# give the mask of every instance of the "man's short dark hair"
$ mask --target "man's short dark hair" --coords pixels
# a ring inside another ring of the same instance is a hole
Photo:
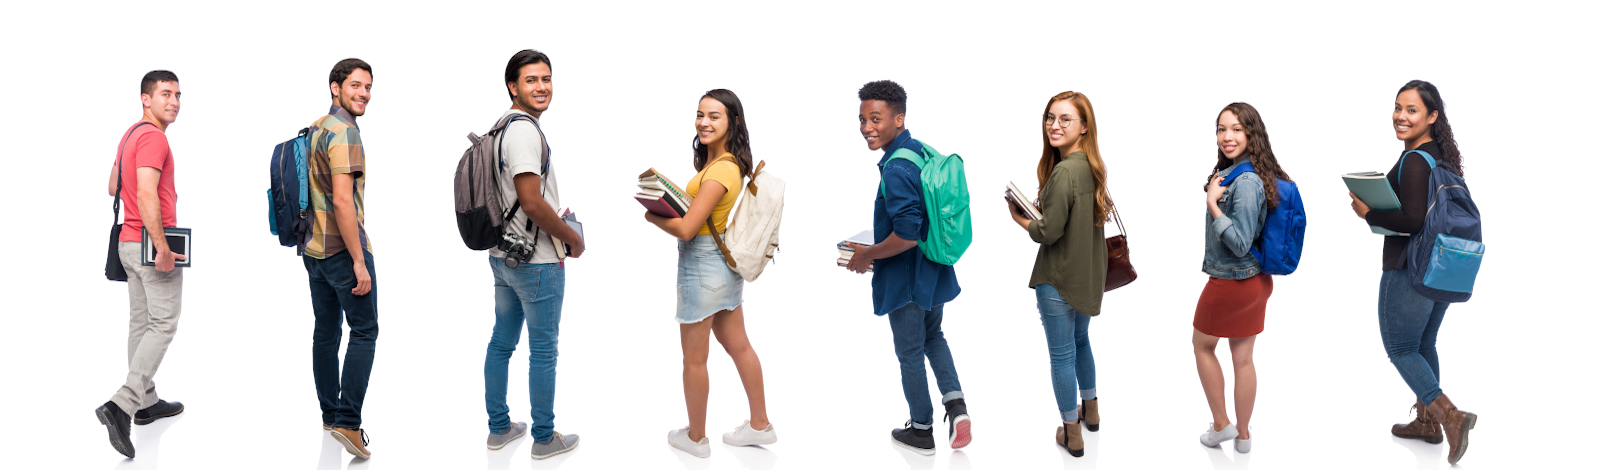
[[[372,70],[369,64],[359,59],[353,58],[349,58],[340,61],[336,64],[330,73],[329,78],[329,84],[336,83],[342,85],[355,70],[359,69],[367,71],[371,76]],[[332,92],[329,97],[333,97]]]
[[[141,93],[146,95],[153,94],[157,83],[163,81],[176,83],[179,81],[177,76],[173,72],[165,70],[154,70],[145,74],[141,81]]]
[[[520,78],[520,69],[527,65],[542,63],[553,69],[553,67],[547,55],[539,51],[532,49],[525,49],[514,54],[508,62],[505,72],[505,83],[510,83],[517,82]],[[508,89],[508,96],[515,98]]]
[[[905,114],[906,110],[907,94],[903,87],[890,80],[880,80],[867,83],[858,91],[858,96],[861,101],[876,100],[884,100],[895,114]]]

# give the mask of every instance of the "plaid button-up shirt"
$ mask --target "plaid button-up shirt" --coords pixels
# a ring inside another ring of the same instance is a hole
[[[353,202],[359,238],[363,249],[370,252],[371,246],[364,227],[364,176],[365,158],[358,127],[353,116],[345,109],[334,104],[327,115],[314,122],[308,161],[311,229],[308,234],[309,240],[302,245],[304,255],[322,260],[347,249],[335,219],[332,175],[347,174],[354,178]]]

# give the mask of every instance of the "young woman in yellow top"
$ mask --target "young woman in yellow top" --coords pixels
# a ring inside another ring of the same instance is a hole
[[[725,232],[731,209],[753,167],[745,116],[739,98],[729,90],[715,89],[702,96],[695,120],[694,165],[698,172],[684,189],[693,200],[683,218],[668,218],[646,212],[645,219],[679,240],[677,320],[680,324],[684,388],[690,425],[668,432],[669,445],[699,458],[709,457],[710,447],[704,432],[709,386],[706,364],[713,332],[735,363],[748,397],[750,419],[722,437],[725,444],[739,446],[773,444],[778,438],[766,415],[761,364],[747,337],[744,326],[742,303],[743,277],[729,268],[711,235],[713,228],[719,234]]]

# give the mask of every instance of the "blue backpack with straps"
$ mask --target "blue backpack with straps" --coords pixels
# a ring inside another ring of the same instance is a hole
[[[307,161],[311,137],[317,129],[308,127],[301,129],[296,137],[275,146],[270,162],[270,183],[268,191],[269,207],[269,227],[272,234],[276,235],[281,246],[295,247],[305,240],[311,224],[309,217],[309,189]]]
[[[1414,153],[1423,156],[1430,167],[1428,205],[1422,229],[1411,235],[1406,254],[1412,287],[1425,297],[1438,302],[1464,302],[1470,299],[1475,279],[1481,265],[1484,249],[1480,215],[1463,178],[1452,171],[1454,167],[1449,162],[1438,162],[1425,151],[1413,150],[1403,155],[1402,159]]]
[[[1278,203],[1267,216],[1264,224],[1250,251],[1252,255],[1260,261],[1263,273],[1274,275],[1287,275],[1295,272],[1301,256],[1307,220],[1307,216],[1295,182],[1277,179]],[[1255,172],[1252,164],[1247,162],[1239,165],[1224,179],[1223,186],[1227,185],[1244,172]]]

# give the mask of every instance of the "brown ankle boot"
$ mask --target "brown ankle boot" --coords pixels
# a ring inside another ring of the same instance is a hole
[[[1100,415],[1098,411],[1098,398],[1090,400],[1082,401],[1081,410],[1081,416],[1082,422],[1089,432],[1097,432],[1100,424]]]
[[[1468,434],[1475,426],[1477,415],[1473,413],[1462,411],[1456,408],[1446,395],[1440,394],[1434,401],[1426,406],[1425,410],[1432,420],[1440,424],[1448,441],[1449,449],[1449,455],[1448,462],[1453,465],[1461,459],[1468,447]]]
[[[1084,443],[1082,435],[1081,424],[1081,419],[1078,423],[1066,424],[1058,428],[1056,435],[1056,443],[1066,449],[1069,454],[1075,457],[1082,457],[1084,453]]]
[[[1408,424],[1394,424],[1391,429],[1391,433],[1397,437],[1411,439],[1420,439],[1431,444],[1438,444],[1444,441],[1444,435],[1439,424],[1428,413],[1426,407],[1419,401],[1412,408],[1416,413],[1416,418]]]

